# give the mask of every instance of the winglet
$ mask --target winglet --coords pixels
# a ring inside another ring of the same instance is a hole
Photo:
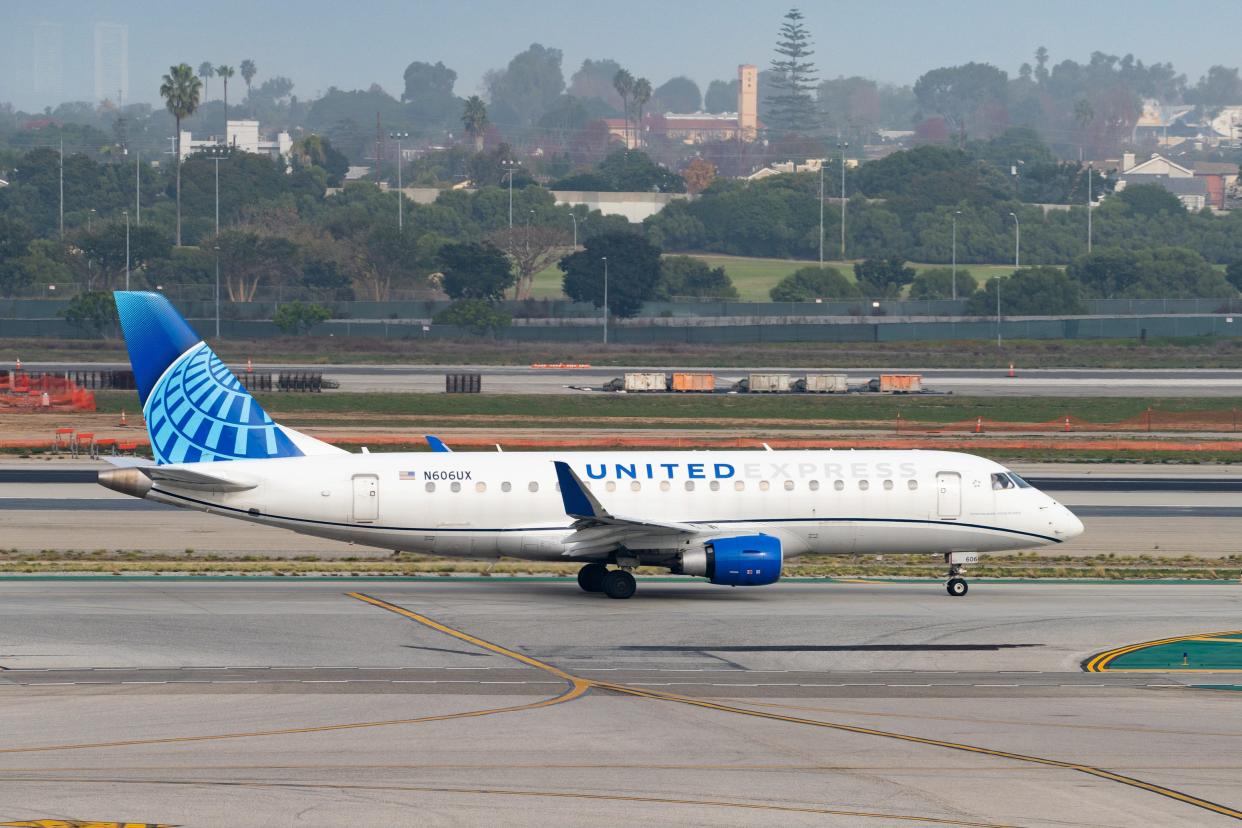
[[[575,518],[610,518],[609,514],[566,463],[562,461],[553,461],[556,471],[566,514]]]
[[[452,452],[452,449],[439,438],[433,435],[425,435],[425,439],[432,452]]]

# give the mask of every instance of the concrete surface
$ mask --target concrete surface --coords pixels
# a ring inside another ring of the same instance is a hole
[[[0,581],[0,821],[58,817],[197,825],[474,824],[848,825],[1205,826],[1235,821],[1200,804],[1210,800],[1226,811],[1242,806],[1242,736],[1237,693],[1192,689],[1190,684],[1239,682],[1238,674],[1084,674],[1080,662],[1100,650],[1140,640],[1237,627],[1238,587],[1194,586],[980,584],[964,599],[950,599],[938,585],[778,585],[752,590],[646,582],[626,603],[583,594],[570,581],[233,583]],[[564,679],[345,594],[356,589],[590,682],[620,683],[640,694],[593,687],[580,697],[556,702],[571,688]],[[678,693],[676,702],[642,694]]]

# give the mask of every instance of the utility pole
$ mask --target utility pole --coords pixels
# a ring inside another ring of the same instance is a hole
[[[136,151],[136,183],[135,187],[136,205],[136,225],[141,227],[141,196],[140,157],[140,151]]]
[[[64,232],[64,189],[63,164],[64,160],[63,143],[63,138],[59,145],[59,236],[63,240]]]
[[[578,244],[577,239],[577,227],[576,214],[571,211],[570,210],[569,215],[573,224],[573,247],[576,252]]]
[[[129,214],[127,210],[123,210],[123,214],[125,218],[126,228],[126,254],[125,277],[125,287],[126,291],[130,291],[130,229]]]
[[[1087,253],[1090,254],[1092,250],[1092,212],[1093,208],[1092,187],[1093,167],[1089,164],[1087,174],[1088,193],[1087,198]]]
[[[824,259],[824,201],[825,197],[824,182],[824,159],[821,158],[820,162],[819,201],[819,265],[822,270]]]
[[[208,147],[204,152],[214,161],[215,185],[215,234],[218,238],[220,231],[220,214],[219,177],[219,164],[222,159],[227,159],[232,156],[230,149],[226,146]]]
[[[603,312],[603,344],[607,346],[608,340],[608,318],[609,314],[608,301],[608,262],[607,257],[601,257],[604,265],[604,289]]]
[[[510,159],[505,159],[501,163],[506,170],[506,174],[508,178],[509,191],[508,220],[509,229],[512,230],[513,224],[513,176],[515,169],[521,162]]]
[[[848,143],[840,143],[841,155],[841,219],[840,242],[840,258],[844,262],[846,258],[846,217],[845,162],[845,151],[848,147]]]
[[[220,337],[220,295],[219,260],[220,248],[217,242],[213,247],[215,255],[215,336],[218,341]]]

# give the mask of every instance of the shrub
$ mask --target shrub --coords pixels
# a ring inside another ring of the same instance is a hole
[[[818,299],[856,298],[859,294],[857,286],[835,268],[829,267],[808,266],[799,269],[785,278],[770,290],[769,295],[773,301],[787,302],[810,301]]]

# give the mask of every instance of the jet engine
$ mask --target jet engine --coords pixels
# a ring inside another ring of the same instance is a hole
[[[759,534],[753,535],[728,537],[709,540],[700,547],[682,553],[680,559],[680,570],[682,574],[706,577],[714,584],[736,586],[767,585],[779,580],[782,564],[782,550],[780,540],[774,536]]]

